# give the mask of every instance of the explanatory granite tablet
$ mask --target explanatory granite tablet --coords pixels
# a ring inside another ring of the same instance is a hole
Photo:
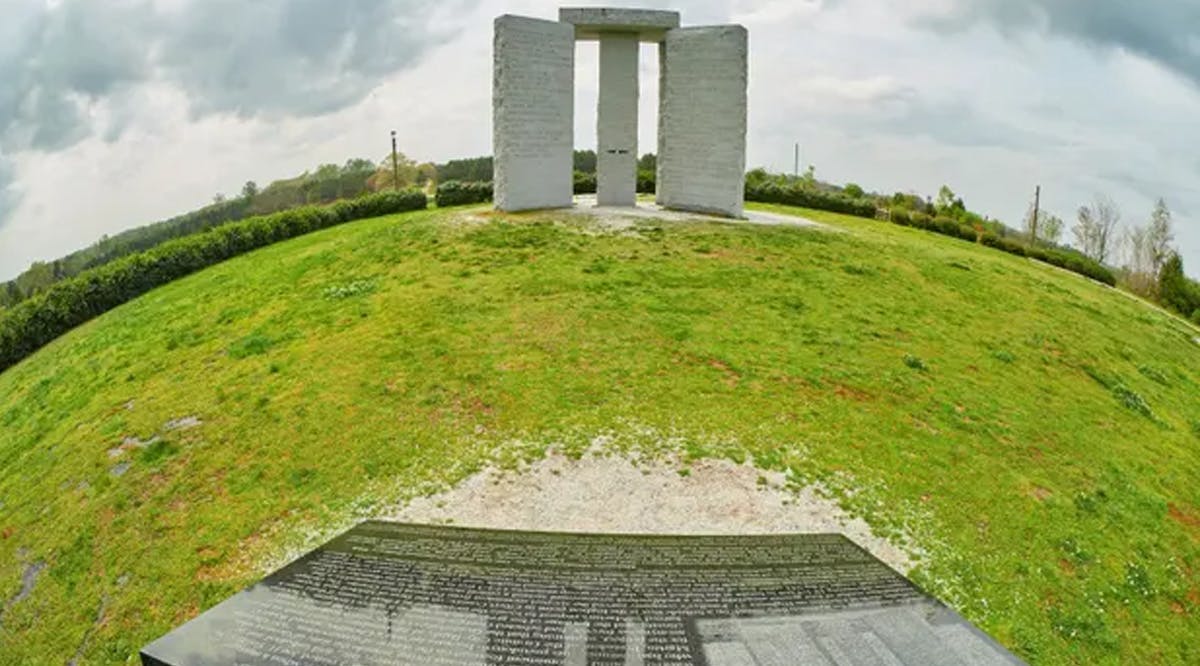
[[[706,664],[714,666],[766,666],[866,664],[1020,664],[993,640],[841,535],[705,536],[623,536],[513,532],[369,522],[356,527],[147,646],[141,656],[147,666],[471,665],[478,664]]]

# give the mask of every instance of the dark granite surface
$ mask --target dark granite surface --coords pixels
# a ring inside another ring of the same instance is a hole
[[[841,535],[726,536],[620,536],[510,532],[367,522],[342,535],[147,646],[141,655],[146,666],[332,666],[510,664],[708,664],[712,666],[757,666],[869,664],[1010,664],[1021,663],[947,607],[925,596],[907,580]]]

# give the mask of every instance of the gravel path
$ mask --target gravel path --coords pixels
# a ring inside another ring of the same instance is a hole
[[[680,473],[681,466],[658,462],[636,464],[626,458],[586,456],[579,460],[553,455],[517,473],[488,469],[469,478],[451,490],[429,497],[416,499],[385,518],[397,521],[504,529],[608,533],[710,534],[843,533],[899,572],[907,573],[914,564],[905,551],[884,539],[874,536],[866,522],[851,518],[836,504],[807,487],[798,493],[784,489],[784,476],[774,473],[764,473],[751,466],[716,460],[701,461],[691,466],[686,475]]]

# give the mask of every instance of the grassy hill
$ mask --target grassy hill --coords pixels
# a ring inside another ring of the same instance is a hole
[[[1063,271],[960,241],[866,220],[804,210],[834,230],[709,223],[649,223],[617,231],[547,214],[501,216],[475,210],[413,213],[349,224],[260,250],[160,288],[69,333],[0,377],[0,663],[124,663],[143,644],[252,582],[286,554],[337,526],[442,483],[452,483],[488,463],[538,457],[549,444],[580,451],[601,434],[651,453],[675,449],[690,457],[751,458],[764,469],[790,470],[798,483],[821,481],[881,533],[906,536],[924,555],[914,578],[1033,663],[1197,663],[1200,649],[1200,331],[1135,299]]]

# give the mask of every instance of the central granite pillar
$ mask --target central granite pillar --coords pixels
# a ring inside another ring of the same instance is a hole
[[[636,201],[639,79],[639,55],[640,39],[636,33],[603,33],[600,37],[599,91],[597,121],[597,204],[603,206],[634,206]]]

